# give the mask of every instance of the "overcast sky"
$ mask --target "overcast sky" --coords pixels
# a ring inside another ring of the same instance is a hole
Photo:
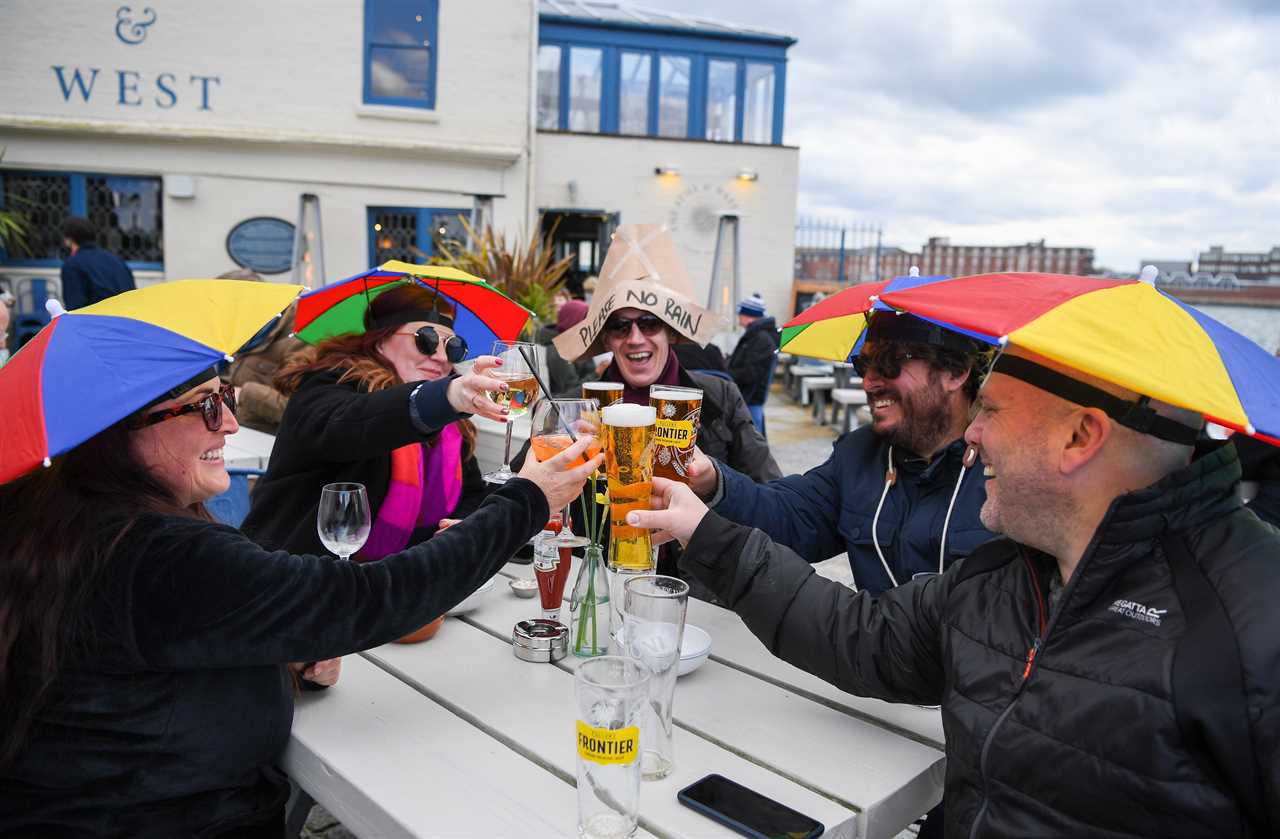
[[[1237,250],[1264,251],[1280,241],[1280,0],[1213,2],[1101,0],[980,2],[895,0],[696,0],[681,7],[650,0],[641,3],[789,33],[800,40],[789,52],[785,140],[800,150],[800,213],[882,223],[886,242],[916,251],[930,235],[950,236],[955,244],[1011,244],[1045,238],[1050,245],[1093,246],[1098,266],[1135,272],[1142,258],[1188,259],[1213,243]]]

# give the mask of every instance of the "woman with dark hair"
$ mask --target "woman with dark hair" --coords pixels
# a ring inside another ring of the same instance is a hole
[[[341,335],[292,356],[276,377],[276,387],[289,397],[266,474],[258,483],[243,531],[268,549],[323,553],[314,522],[322,486],[336,481],[365,484],[376,524],[357,560],[375,559],[423,540],[476,509],[488,491],[475,458],[475,428],[465,419],[436,429],[425,425],[410,394],[418,391],[419,383],[440,381],[454,375],[453,365],[465,356],[466,344],[452,331],[453,306],[422,286],[406,284],[374,297],[367,314],[365,333]]]
[[[563,468],[586,449],[586,438],[543,464],[530,460],[519,477],[492,493],[468,519],[439,537],[367,564],[263,549],[236,530],[213,522],[201,504],[229,486],[222,455],[225,436],[235,432],[234,391],[209,373],[176,389],[35,471],[0,487],[0,529],[7,543],[0,555],[0,836],[280,837],[288,785],[272,765],[288,739],[295,690],[284,663],[328,659],[391,641],[455,605],[486,580],[561,507],[576,495],[600,456],[573,470]],[[481,407],[490,417],[502,414],[484,395],[505,385],[484,374],[499,362],[486,356],[464,377],[378,391],[384,414],[407,413],[411,393],[418,420],[432,432]],[[395,424],[369,411],[371,437]]]

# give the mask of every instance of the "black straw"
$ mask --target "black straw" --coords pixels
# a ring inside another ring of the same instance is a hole
[[[544,397],[551,402],[562,427],[566,430],[572,442],[577,443],[577,438],[564,420],[554,398],[540,376],[534,359],[530,358],[523,345],[517,344],[516,348],[524,359],[526,364],[536,381]]]

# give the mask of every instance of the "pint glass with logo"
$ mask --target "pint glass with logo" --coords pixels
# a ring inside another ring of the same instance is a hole
[[[615,656],[603,656],[582,661],[575,674],[578,817],[578,835],[590,839],[610,839],[630,836],[636,831],[641,775],[640,730],[647,702],[650,673],[646,666],[635,659]]]
[[[605,408],[601,412],[610,513],[611,538],[609,552],[609,566],[615,570],[625,571],[646,570],[653,568],[650,535],[647,529],[628,525],[625,517],[634,509],[649,509],[652,489],[655,410],[648,406],[619,403]]]
[[[650,390],[650,403],[656,412],[654,475],[688,484],[688,468],[698,433],[702,398],[702,389],[662,385],[651,385]]]

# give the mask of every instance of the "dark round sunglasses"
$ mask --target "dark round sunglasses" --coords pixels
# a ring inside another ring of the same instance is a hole
[[[417,349],[425,356],[431,356],[435,354],[440,344],[440,336],[433,326],[423,326],[413,333]],[[445,342],[445,349],[446,357],[450,363],[456,364],[464,360],[469,346],[464,338],[455,334],[448,338]]]
[[[613,316],[605,324],[604,331],[615,337],[623,337],[630,334],[632,326],[634,323],[644,336],[653,336],[664,327],[664,322],[655,315],[646,313],[633,318],[628,318],[620,316]]]
[[[909,351],[901,347],[890,345],[874,350],[870,353],[863,352],[852,358],[851,362],[858,376],[865,377],[868,370],[874,369],[878,375],[886,379],[893,379],[899,376],[906,361],[913,359],[921,359],[925,357],[920,354]]]
[[[201,412],[206,428],[210,431],[219,431],[222,425],[222,404],[234,414],[236,407],[235,388],[229,384],[225,384],[208,396],[196,402],[179,406],[143,416],[134,424],[135,428],[145,427],[190,413]]]

